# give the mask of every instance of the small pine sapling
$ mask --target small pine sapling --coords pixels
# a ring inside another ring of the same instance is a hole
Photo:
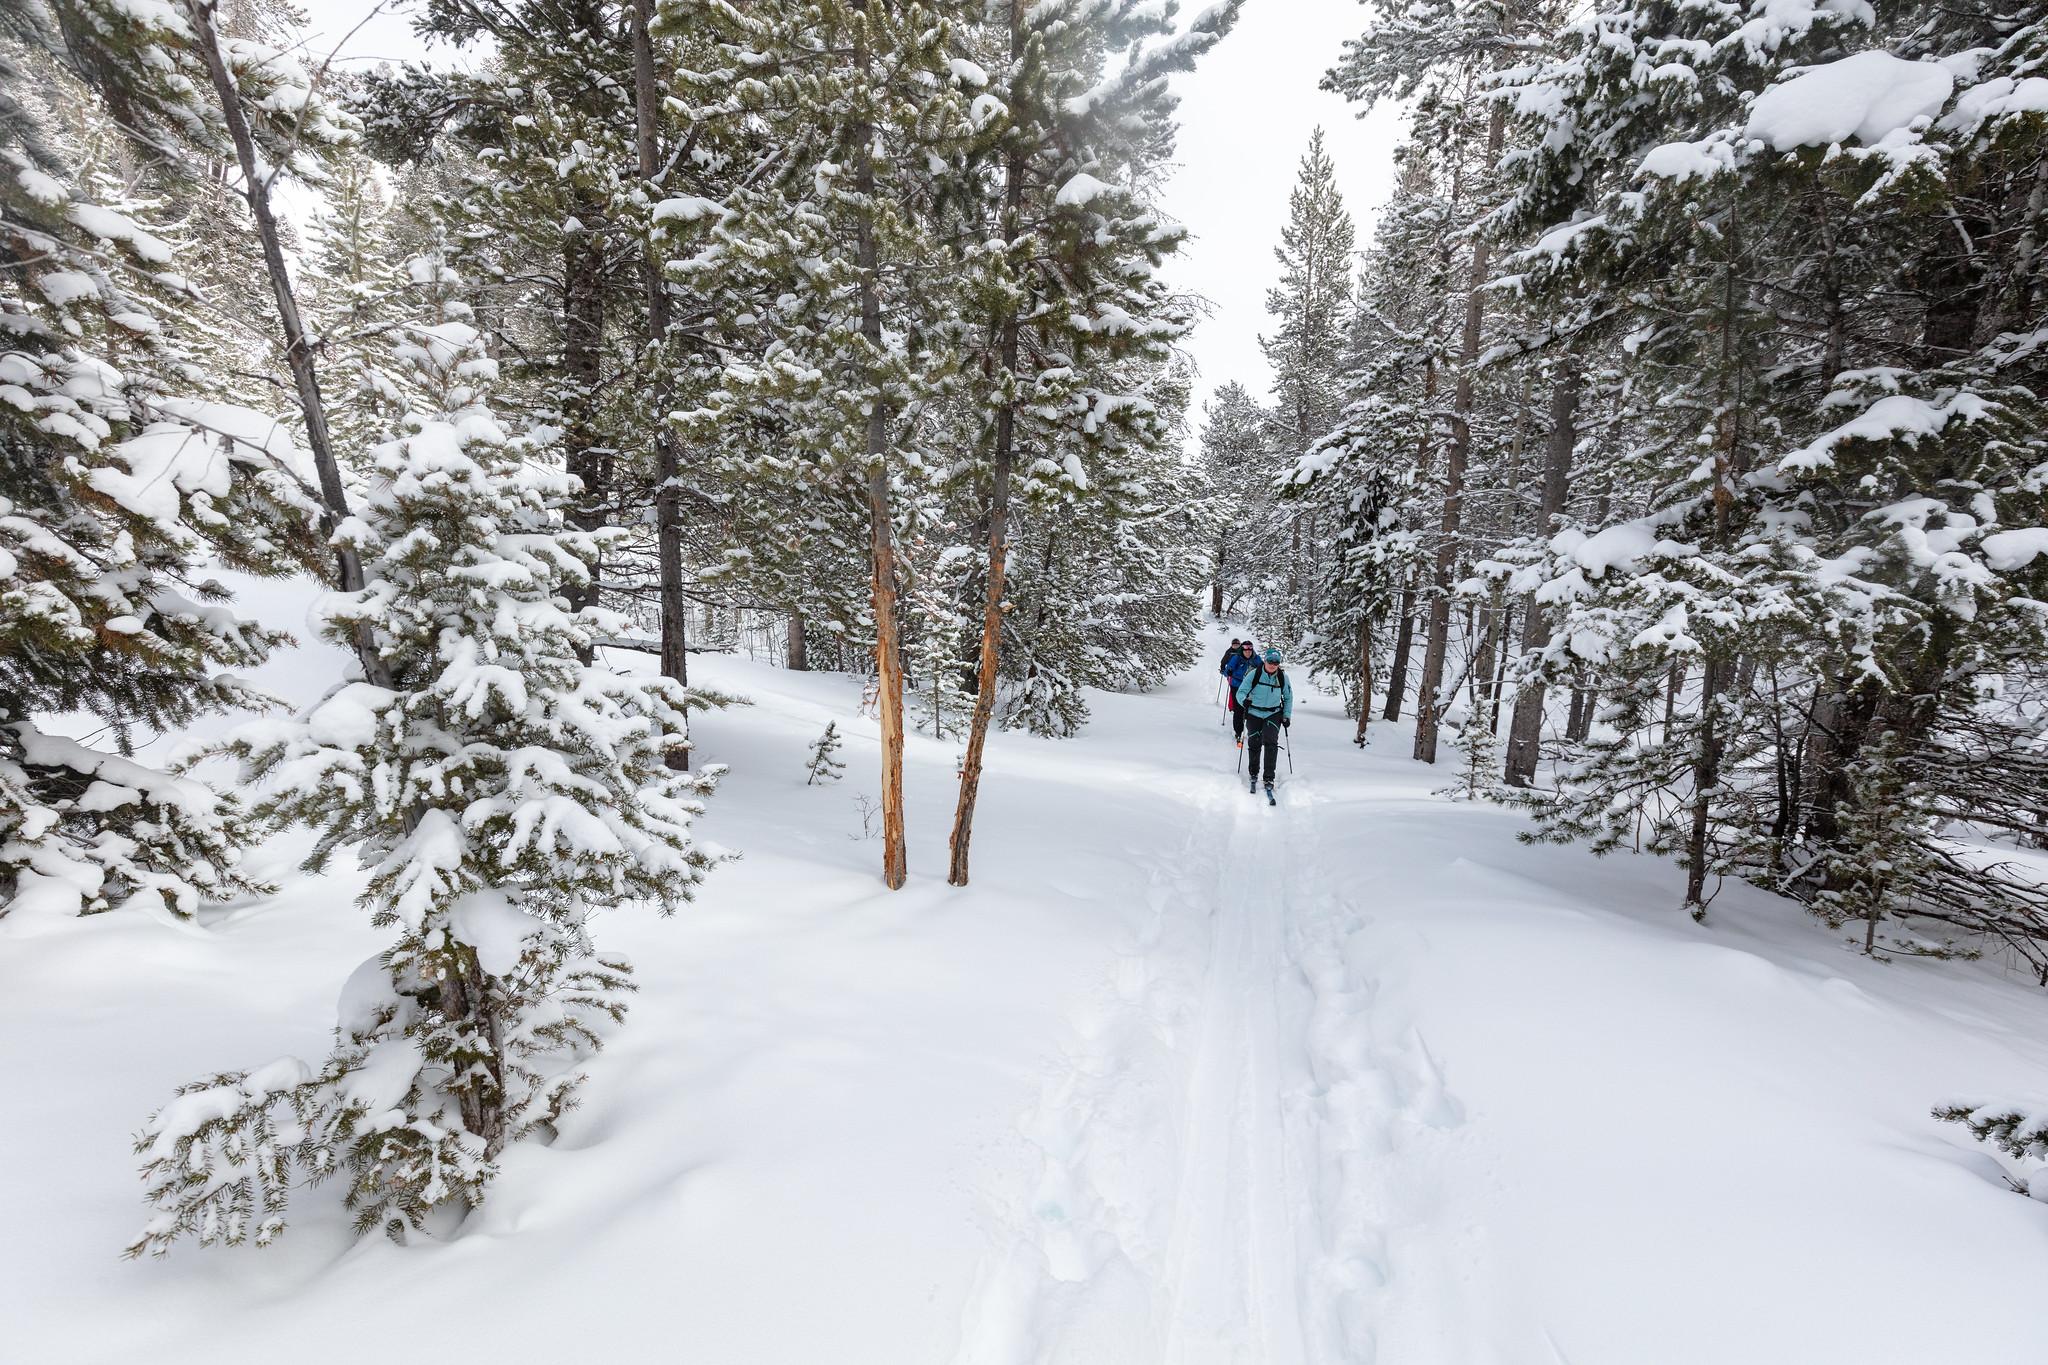
[[[811,747],[807,767],[807,786],[837,780],[843,775],[844,763],[835,757],[843,742],[836,729],[836,721],[831,721]]]
[[[1900,753],[1896,736],[1888,730],[1859,755],[1849,783],[1853,799],[1844,804],[1837,837],[1826,854],[1824,887],[1814,898],[1812,909],[1834,929],[1861,921],[1863,954],[1879,957],[1879,925],[1888,918],[1896,920],[1910,908],[1910,889],[1928,882],[1934,859],[1922,830],[1928,820],[1915,793],[1910,765]],[[1947,946],[1895,940],[1887,945],[1916,955],[1949,956],[1955,951]]]
[[[1498,746],[1490,721],[1488,708],[1482,705],[1473,705],[1453,738],[1453,746],[1458,755],[1457,783],[1438,792],[1456,799],[1475,801],[1492,797],[1500,785],[1498,774]]]

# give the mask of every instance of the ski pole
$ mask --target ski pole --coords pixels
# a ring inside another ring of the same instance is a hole
[[[1283,746],[1287,755],[1289,772],[1291,776],[1293,772],[1291,754],[1291,724],[1283,726]]]

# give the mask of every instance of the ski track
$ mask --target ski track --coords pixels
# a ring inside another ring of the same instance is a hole
[[[1326,881],[1319,829],[1328,806],[1309,779],[1282,777],[1278,810],[1221,775],[1195,789],[1159,793],[1189,805],[1188,839],[1168,857],[1152,852],[1147,921],[1103,981],[1068,1012],[1071,1041],[1043,1076],[1038,1100],[1017,1124],[1023,1174],[992,1180],[986,1195],[993,1244],[964,1312],[957,1365],[1375,1365],[1390,1360],[1489,1361],[1470,1285],[1484,1259],[1466,1236],[1419,1238],[1442,1264],[1405,1262],[1401,1230],[1439,1219],[1462,1116],[1421,1036],[1383,1002],[1368,951],[1370,916]]]

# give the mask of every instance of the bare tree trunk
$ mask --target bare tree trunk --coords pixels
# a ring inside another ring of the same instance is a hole
[[[789,671],[809,671],[806,624],[800,611],[794,611],[789,614],[787,625],[786,666]]]
[[[1473,237],[1458,374],[1455,387],[1447,459],[1444,506],[1440,525],[1428,630],[1418,694],[1414,757],[1421,762],[1435,763],[1443,698],[1439,695],[1445,668],[1450,620],[1450,590],[1459,556],[1464,484],[1471,448],[1470,417],[1474,399],[1474,371],[1479,353],[1485,313],[1484,287],[1489,275],[1490,243],[1483,234]],[[1490,118],[1487,142],[1487,166],[1497,160],[1504,140],[1504,106],[1494,103]]]
[[[1575,357],[1567,357],[1554,378],[1550,400],[1550,430],[1545,450],[1545,469],[1538,531],[1548,532],[1562,513],[1568,498],[1572,459],[1577,439],[1576,413],[1583,378]],[[1531,681],[1519,689],[1511,718],[1504,777],[1510,786],[1526,788],[1533,784],[1539,751],[1546,689],[1541,682]],[[1532,593],[1525,600],[1521,651],[1525,656],[1546,648],[1551,637],[1547,615]]]
[[[1724,274],[1724,315],[1721,327],[1721,358],[1722,410],[1716,415],[1724,430],[1715,439],[1712,542],[1718,549],[1726,546],[1730,533],[1737,482],[1743,471],[1738,425],[1744,400],[1735,351],[1735,334],[1738,323],[1738,263],[1742,242],[1739,216],[1731,211],[1728,232],[1728,258]],[[1696,920],[1705,916],[1705,888],[1712,799],[1718,785],[1725,742],[1720,725],[1719,700],[1732,672],[1727,659],[1711,649],[1703,660],[1700,731],[1695,761],[1692,819],[1686,846],[1687,884],[1685,905]]]
[[[1415,617],[1414,607],[1416,591],[1411,578],[1410,585],[1403,589],[1400,601],[1398,626],[1390,667],[1386,700],[1382,717],[1389,722],[1398,721],[1404,696],[1413,640]]]
[[[1482,606],[1485,625],[1478,654],[1473,664],[1471,683],[1471,705],[1474,713],[1495,705],[1492,688],[1497,656],[1501,651],[1501,639],[1505,605],[1496,591],[1492,600]]]
[[[1498,736],[1505,688],[1507,668],[1510,651],[1507,642],[1512,633],[1515,608],[1513,602],[1507,602],[1498,607],[1501,615],[1499,630],[1500,646],[1494,658],[1494,669],[1490,691],[1490,712],[1488,722],[1489,734]]]
[[[1691,826],[1687,842],[1687,884],[1685,905],[1696,919],[1705,915],[1705,885],[1707,874],[1707,852],[1712,796],[1718,782],[1723,743],[1719,727],[1718,700],[1722,687],[1723,663],[1710,656],[1706,662],[1703,674],[1701,731],[1694,766],[1694,794]]]
[[[892,520],[886,467],[875,466],[869,474],[867,487],[870,521],[872,572],[871,590],[876,633],[878,708],[881,733],[881,775],[884,845],[884,882],[891,890],[901,888],[908,877],[902,779],[904,683],[896,611],[895,561]],[[886,419],[877,408],[868,418],[869,460],[880,461],[886,446]],[[863,253],[872,257],[871,243]]]
[[[1373,698],[1372,641],[1372,626],[1369,618],[1362,621],[1358,627],[1360,656],[1359,673],[1359,711],[1354,741],[1360,747],[1366,745]]]
[[[687,684],[687,619],[683,585],[679,478],[681,458],[678,439],[668,419],[671,389],[666,376],[665,366],[654,390],[657,459],[655,505],[662,674],[680,684]],[[639,173],[651,189],[661,170],[657,139],[660,102],[651,37],[654,0],[633,0],[632,40],[635,80],[636,148]],[[664,344],[671,322],[667,285],[650,237],[643,260],[651,337],[657,354]],[[687,746],[671,752],[671,765],[687,770],[690,750]]]
[[[904,684],[896,606],[896,567],[887,459],[889,442],[888,417],[878,393],[869,404],[866,429],[867,484],[872,566],[871,589],[876,642],[884,850],[884,883],[891,889],[900,889],[908,878],[902,772]],[[862,336],[876,355],[885,351],[879,290],[879,251],[873,224],[863,211],[856,221],[856,244]],[[853,130],[856,188],[864,203],[872,203],[876,191],[872,127],[858,124]],[[854,59],[863,79],[868,79],[871,59],[866,26],[857,29]],[[854,0],[855,8],[866,15],[867,0]]]
[[[1567,740],[1575,743],[1584,741],[1589,734],[1593,710],[1591,689],[1584,684],[1581,669],[1580,674],[1575,680],[1571,695],[1565,733]]]
[[[285,357],[291,373],[317,475],[322,501],[321,531],[331,541],[337,526],[351,514],[334,449],[310,346],[297,305],[270,202],[270,179],[260,172],[253,135],[214,27],[215,0],[188,0],[187,10],[236,154],[285,340]],[[388,664],[378,652],[373,634],[365,624],[354,631],[354,647],[365,681],[388,688],[393,680]],[[343,593],[360,592],[365,585],[360,558],[352,547],[338,546],[334,548],[336,584]]]
[[[562,238],[563,318],[563,370],[567,388],[562,437],[565,470],[582,485],[570,519],[580,530],[593,530],[605,523],[604,504],[609,500],[607,453],[598,437],[597,402],[602,385],[601,362],[604,321],[604,244],[602,236],[587,226]],[[579,609],[595,602],[600,568],[594,564],[591,583],[574,588],[569,595],[572,607]],[[594,222],[602,207],[584,198],[578,201],[577,221],[587,224]]]
[[[1016,401],[1008,396],[997,412],[988,522],[988,566],[976,693],[962,765],[955,818],[950,841],[949,885],[966,886],[969,882],[970,843],[986,740],[993,714],[999,673],[999,659],[1008,539],[1009,488],[1014,451]],[[1024,153],[1013,145],[1006,155],[1005,178],[1004,243],[1014,243],[1021,233],[1026,167]],[[1020,323],[1015,305],[1006,308],[1000,330],[1000,356],[1006,396],[1015,394],[1014,380],[1020,361]],[[1011,0],[1009,11],[1012,62],[1022,59],[1024,49],[1022,0]]]

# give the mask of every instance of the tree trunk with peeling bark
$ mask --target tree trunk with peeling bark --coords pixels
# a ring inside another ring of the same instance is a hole
[[[993,715],[998,679],[1008,541],[1009,487],[1014,457],[1016,404],[1015,385],[1021,353],[1021,323],[1013,305],[1001,319],[999,361],[1005,386],[1002,406],[997,410],[988,522],[988,556],[986,589],[975,698],[961,771],[957,807],[950,840],[949,885],[966,886],[969,882],[970,843],[986,742]],[[1022,152],[1013,147],[1005,158],[1004,240],[1014,244],[1021,232],[1027,166]],[[1011,53],[1013,64],[1023,56],[1022,0],[1012,0],[1010,7]]]

